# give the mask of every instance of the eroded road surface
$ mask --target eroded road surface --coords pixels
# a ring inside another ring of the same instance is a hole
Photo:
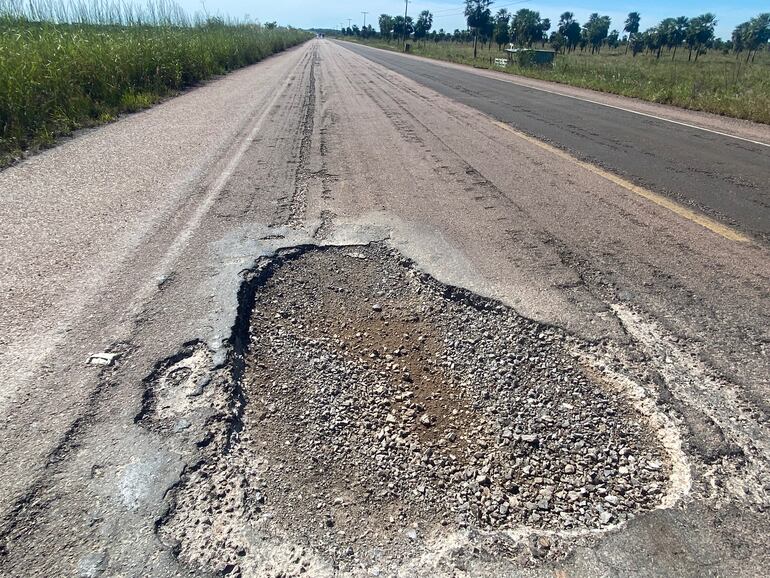
[[[0,418],[0,569],[3,576],[469,576],[768,575],[770,473],[768,329],[770,128],[560,87],[464,69],[318,39],[98,130],[88,131],[0,173],[2,284]],[[576,120],[567,127],[555,114],[560,98],[575,105]],[[659,146],[666,134],[680,134],[669,156]]]

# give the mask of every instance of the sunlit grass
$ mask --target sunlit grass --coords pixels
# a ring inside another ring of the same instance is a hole
[[[202,16],[190,17],[173,3],[152,3],[140,8],[126,3],[43,1],[23,2],[0,0],[0,163],[22,150],[51,143],[59,136],[78,128],[110,120],[123,112],[133,112],[149,106],[170,93],[212,77],[256,62],[309,38],[309,33],[295,29],[275,28]]]

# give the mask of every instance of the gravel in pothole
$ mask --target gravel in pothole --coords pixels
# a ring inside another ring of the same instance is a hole
[[[432,533],[462,528],[505,529],[523,526],[547,530],[597,528],[618,522],[658,504],[667,487],[669,468],[662,448],[643,418],[573,352],[579,344],[560,330],[529,321],[501,304],[437,283],[390,249],[376,246],[316,249],[283,258],[257,290],[250,327],[250,344],[242,386],[245,402],[241,428],[226,453],[202,466],[195,487],[182,488],[171,526],[212,525],[222,530],[208,544],[209,554],[188,552],[188,558],[235,565],[253,543],[241,529],[247,522],[262,535],[284,536],[341,560],[362,550],[414,543]],[[187,530],[174,532],[184,545]],[[204,498],[188,498],[198,490]]]

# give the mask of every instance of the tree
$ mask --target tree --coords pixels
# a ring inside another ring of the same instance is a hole
[[[676,19],[672,18],[666,18],[659,24],[657,28],[659,39],[656,58],[659,59],[662,48],[665,44],[669,51],[678,43],[677,36]]]
[[[498,46],[498,50],[502,49],[502,46],[510,42],[510,19],[511,17],[508,11],[504,7],[497,12],[495,16],[495,24],[494,39]]]
[[[378,20],[379,27],[381,36],[389,40],[391,39],[391,35],[394,29],[394,20],[392,16],[385,14],[381,14]]]
[[[619,38],[620,34],[618,30],[612,30],[609,34],[607,38],[607,45],[612,48],[616,48],[619,44]]]
[[[637,33],[629,38],[627,47],[631,47],[632,53],[634,57],[639,53],[643,51],[646,45],[646,40],[644,36]]]
[[[548,37],[547,33],[549,29],[550,31],[551,25],[550,19],[546,18],[541,20],[540,30],[541,32],[541,37],[540,39],[543,46]]]
[[[396,39],[402,37],[405,39],[409,37],[414,31],[413,18],[408,16],[406,19],[406,25],[404,17],[399,15],[393,18],[393,34]]]
[[[670,24],[673,18],[669,18],[656,26],[647,30],[645,33],[645,40],[648,50],[655,53],[655,58],[659,60],[661,51],[666,44],[668,40]]]
[[[624,24],[624,31],[628,33],[629,38],[629,42],[626,46],[626,54],[629,46],[634,35],[638,33],[639,29],[640,22],[641,16],[639,12],[630,12]]]
[[[423,10],[420,14],[414,27],[414,35],[416,40],[425,38],[432,27],[433,15],[427,10]]]
[[[716,16],[711,13],[706,13],[690,20],[685,35],[685,41],[689,49],[688,61],[691,60],[693,49],[696,53],[695,60],[696,62],[701,51],[714,39],[714,29],[717,23]]]
[[[488,43],[490,51],[491,49],[491,45],[494,34],[495,23],[494,19],[490,14],[490,17],[479,30],[479,37],[482,41],[482,43]]]
[[[675,57],[677,48],[685,39],[687,29],[689,25],[689,19],[683,15],[675,19],[675,24],[673,32],[673,38],[671,39],[673,47],[672,61]]]
[[[562,50],[566,44],[566,39],[560,32],[556,31],[550,35],[549,40],[551,47],[554,51],[558,52]]]
[[[753,63],[757,51],[762,46],[767,46],[770,41],[770,13],[762,13],[750,20],[751,30],[751,41],[750,46],[754,53],[752,60]]]
[[[591,53],[598,52],[605,39],[607,38],[611,21],[609,16],[601,16],[597,13],[594,13],[589,16],[589,19],[583,27],[584,36],[587,43],[591,45]]]
[[[770,13],[763,13],[739,25],[734,31],[732,37],[733,45],[736,55],[744,50],[748,50],[746,62],[753,59],[759,49],[770,41]],[[752,50],[754,54],[752,57]]]
[[[731,38],[733,49],[736,53],[736,56],[746,49],[747,43],[746,42],[750,35],[748,22],[745,22],[738,25],[732,32]]]
[[[589,44],[588,32],[585,25],[581,28],[579,46],[582,53]]]
[[[628,36],[638,33],[639,29],[640,22],[641,16],[639,12],[630,12],[624,24],[624,29],[622,29],[630,35]]]
[[[579,23],[574,18],[574,14],[571,12],[565,12],[561,14],[557,30],[562,36],[568,51],[572,51],[579,44],[581,37],[581,28]]]
[[[479,31],[488,27],[491,21],[491,14],[490,7],[493,0],[465,0],[465,7],[464,14],[469,28],[473,29],[474,33],[474,60],[477,56],[477,47]]]
[[[539,12],[534,11],[527,9],[521,9],[512,17],[511,28],[511,34],[514,41],[520,46],[531,46],[533,42],[542,40],[542,24]]]

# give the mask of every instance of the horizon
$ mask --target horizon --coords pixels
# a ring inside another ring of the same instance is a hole
[[[739,9],[725,2],[680,2],[674,7],[663,1],[610,3],[605,0],[590,2],[580,0],[573,4],[559,0],[554,2],[521,0],[517,1],[502,0],[491,5],[493,13],[503,7],[513,13],[519,9],[526,8],[537,11],[544,18],[549,18],[554,29],[561,13],[571,11],[582,25],[593,12],[610,16],[612,22],[611,29],[616,29],[623,35],[623,25],[628,13],[634,11],[641,13],[640,30],[648,29],[668,17],[686,16],[690,18],[710,11],[717,16],[716,36],[728,40],[737,25],[768,9],[767,4],[754,0],[749,0]],[[380,14],[398,15],[404,13],[404,2],[396,0],[352,1],[340,0],[330,5],[323,5],[305,0],[285,0],[280,3],[259,1],[251,3],[240,0],[223,0],[213,7],[197,0],[179,0],[179,4],[190,12],[204,11],[208,14],[252,19],[305,29],[340,29],[341,24],[362,27],[364,19],[363,11],[367,11],[366,22],[377,29],[377,20]],[[409,1],[409,15],[414,17],[423,10],[429,10],[434,16],[433,29],[438,30],[442,28],[447,32],[467,28],[463,12],[464,2],[457,0],[433,0],[429,2]]]

